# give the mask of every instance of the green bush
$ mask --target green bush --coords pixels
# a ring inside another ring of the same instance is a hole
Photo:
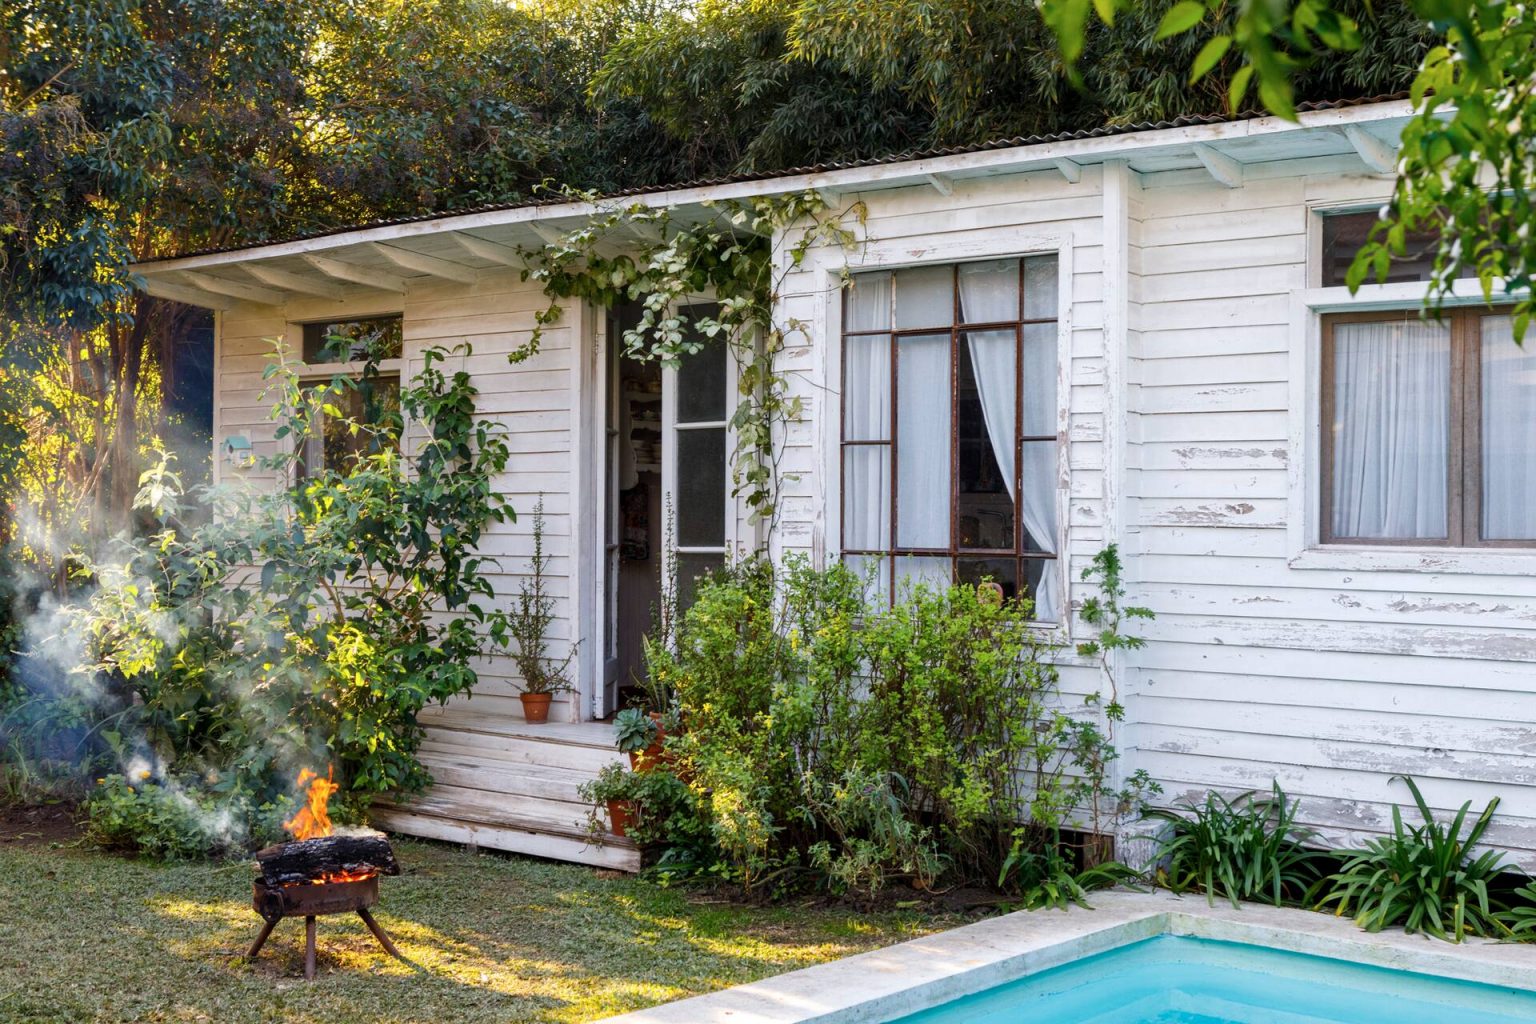
[[[1514,892],[1512,904],[1508,909],[1497,915],[1498,919],[1509,931],[1513,938],[1523,941],[1536,941],[1536,880],[1529,880]]]
[[[1369,841],[1363,849],[1344,852],[1340,869],[1319,883],[1314,893],[1319,909],[1333,905],[1339,915],[1350,914],[1363,929],[1374,932],[1390,926],[1401,926],[1410,933],[1423,932],[1441,939],[1459,942],[1468,935],[1492,936],[1500,932],[1496,901],[1490,897],[1490,886],[1504,869],[1501,853],[1488,850],[1474,857],[1474,851],[1490,824],[1499,801],[1495,797],[1469,825],[1470,802],[1464,804],[1450,822],[1437,821],[1413,779],[1398,776],[1408,785],[1423,822],[1418,827],[1405,824],[1400,807],[1394,806],[1392,834]]]
[[[760,559],[748,559],[699,584],[695,602],[677,622],[673,643],[648,645],[648,672],[677,696],[684,732],[667,743],[698,794],[728,872],[750,887],[795,885],[810,880],[838,891],[871,891],[894,877],[930,884],[939,876],[1018,887],[1023,854],[1053,848],[1063,828],[1096,828],[1100,809],[1127,795],[1106,792],[1113,749],[1095,721],[1095,708],[1068,706],[1050,660],[1060,649],[1030,624],[1027,603],[992,600],[969,585],[937,591],[919,587],[893,608],[866,600],[866,582],[839,564],[820,572],[793,558],[779,569]]]
[[[478,657],[509,640],[507,617],[491,605],[495,595],[476,547],[487,526],[514,518],[494,481],[509,453],[495,425],[476,419],[470,375],[441,368],[449,352],[425,351],[423,370],[400,394],[400,407],[416,426],[410,452],[399,448],[400,414],[386,412],[376,424],[352,423],[363,454],[346,464],[308,468],[302,483],[287,489],[224,487],[204,495],[216,514],[190,526],[175,468],[165,461],[144,474],[138,510],[149,526],[142,536],[121,538],[117,558],[92,566],[97,587],[68,624],[89,646],[76,694],[91,707],[93,733],[110,745],[119,765],[148,764],[157,780],[178,780],[161,792],[145,787],[108,791],[91,800],[94,835],[122,847],[135,826],[146,829],[140,850],[176,852],[219,844],[168,839],[183,832],[177,811],[212,801],[234,818],[249,818],[289,793],[299,768],[334,768],[344,798],[419,787],[430,778],[414,754],[422,734],[416,716],[424,706],[470,690]],[[371,387],[375,372],[307,388],[277,363],[271,371],[279,437],[309,435],[325,416],[339,416],[337,394]],[[297,454],[268,458],[261,469],[288,480]],[[256,842],[260,828],[234,828],[230,834]]]
[[[1227,897],[1235,907],[1241,899],[1279,904],[1303,898],[1318,878],[1317,854],[1303,845],[1316,837],[1314,832],[1295,823],[1298,805],[1289,801],[1277,782],[1270,797],[1257,799],[1251,791],[1229,800],[1214,792],[1208,793],[1203,804],[1191,804],[1185,813],[1164,809],[1147,812],[1145,819],[1165,823],[1165,831],[1156,838],[1159,859],[1158,880],[1174,891],[1202,889],[1213,903],[1217,895]]]
[[[100,779],[85,804],[89,817],[85,837],[103,849],[169,860],[199,858],[234,853],[283,838],[282,822],[292,815],[295,804],[288,798],[257,806],[246,799],[225,800],[199,790],[144,778],[131,780],[116,774]]]

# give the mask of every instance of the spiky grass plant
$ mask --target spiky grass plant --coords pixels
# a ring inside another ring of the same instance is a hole
[[[1489,885],[1505,868],[1502,854],[1490,850],[1474,856],[1474,851],[1491,824],[1499,799],[1492,798],[1479,816],[1469,821],[1471,802],[1466,802],[1449,822],[1437,821],[1413,778],[1396,775],[1408,786],[1423,822],[1416,826],[1405,824],[1400,806],[1393,805],[1393,833],[1369,841],[1363,849],[1345,852],[1340,869],[1319,883],[1312,895],[1318,909],[1332,906],[1338,915],[1352,914],[1356,923],[1371,933],[1399,924],[1409,933],[1422,932],[1447,941],[1461,942],[1467,935],[1493,936],[1507,930],[1499,918],[1499,902],[1490,895]]]
[[[1203,890],[1212,904],[1218,895],[1228,898],[1235,907],[1241,899],[1277,904],[1300,899],[1319,875],[1316,853],[1305,846],[1316,834],[1296,822],[1298,806],[1274,783],[1270,797],[1258,797],[1251,790],[1229,799],[1215,792],[1208,793],[1203,803],[1189,803],[1184,814],[1178,809],[1149,810],[1144,819],[1166,823],[1160,835],[1153,837],[1158,845],[1157,882],[1175,891]]]

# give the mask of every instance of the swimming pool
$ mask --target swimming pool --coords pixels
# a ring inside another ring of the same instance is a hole
[[[1013,913],[763,980],[610,1018],[608,1024],[1114,1024],[1536,1024],[1536,947],[1477,940],[1455,945],[1391,931],[1368,935],[1345,918],[1296,909],[1217,903],[1160,892],[1113,891],[1093,894],[1093,908]]]
[[[890,1024],[1221,1024],[1529,1024],[1536,1021],[1536,993],[1231,942],[1167,935],[1124,946],[976,993],[918,1013],[891,1019]]]

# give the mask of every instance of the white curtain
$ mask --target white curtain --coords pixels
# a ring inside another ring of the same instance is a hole
[[[1523,348],[1513,342],[1511,319],[1507,316],[1481,317],[1482,381],[1482,538],[1493,540],[1536,539],[1536,442],[1536,359],[1536,342],[1528,340]]]
[[[889,335],[849,335],[844,343],[844,440],[889,440],[891,360]],[[883,550],[890,547],[890,454],[888,446],[860,446],[843,448],[843,536],[845,548]],[[849,294],[848,331],[889,330],[893,277],[888,271],[855,275]],[[849,559],[861,574],[867,567],[862,559]]]
[[[1340,538],[1444,539],[1447,535],[1447,472],[1450,401],[1450,343],[1448,327],[1418,320],[1396,320],[1388,322],[1338,324],[1334,329],[1334,398],[1333,532]]]
[[[897,422],[897,543],[899,547],[948,548],[950,537],[950,483],[951,477],[950,338],[948,334],[904,337],[897,342],[897,390],[900,406]]]
[[[1023,454],[1023,501],[1015,491],[1015,452],[1019,450],[1015,430],[1016,398],[1021,377],[1013,330],[969,332],[967,338],[985,422],[995,458],[1016,508],[1021,507],[1025,530],[1038,551],[1056,552],[1056,504],[1054,444],[1025,444]],[[1017,263],[1007,261],[960,268],[960,295],[963,320],[970,322],[989,322],[1010,319],[1016,315],[1018,294]],[[1022,377],[1028,390],[1025,396],[1026,433],[1044,417],[1054,423],[1054,402],[1047,408],[1039,408],[1054,395],[1054,348],[1049,350],[1051,367],[1043,379],[1050,382],[1048,390],[1041,385],[1042,345],[1027,345]],[[1044,561],[1042,578],[1034,596],[1036,620],[1056,622],[1059,569],[1055,559]]]

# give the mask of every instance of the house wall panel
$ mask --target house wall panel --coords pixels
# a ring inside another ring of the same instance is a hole
[[[1528,867],[1536,861],[1536,668],[1536,580],[1523,576],[1306,569],[1292,566],[1297,471],[1292,406],[1298,394],[1313,396],[1307,382],[1295,382],[1299,292],[1309,284],[1308,203],[1374,205],[1390,187],[1384,179],[1323,169],[1288,177],[1251,176],[1231,190],[1196,175],[1149,175],[1143,193],[1141,300],[1145,325],[1135,400],[1145,415],[1135,518],[1136,551],[1128,569],[1136,599],[1158,612],[1155,621],[1138,625],[1149,644],[1135,653],[1129,701],[1135,747],[1125,757],[1163,780],[1170,792],[1267,787],[1274,777],[1303,800],[1302,819],[1341,841],[1390,827],[1389,806],[1410,796],[1393,774],[1420,777],[1433,806],[1447,810],[1500,795],[1502,838]]]

